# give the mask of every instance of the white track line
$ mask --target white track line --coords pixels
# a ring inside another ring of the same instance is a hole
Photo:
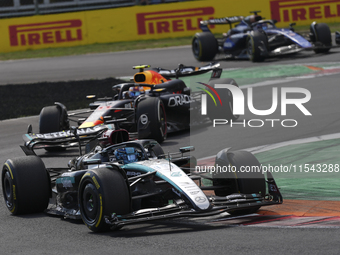
[[[278,143],[274,144],[269,144],[250,148],[242,149],[243,150],[251,152],[255,154],[275,149],[291,145],[303,144],[307,143],[325,141],[327,140],[338,139],[340,138],[340,133],[333,133],[335,134],[331,134],[313,137],[293,140]],[[216,155],[212,156],[210,156],[198,159],[198,161],[207,160],[216,157]]]

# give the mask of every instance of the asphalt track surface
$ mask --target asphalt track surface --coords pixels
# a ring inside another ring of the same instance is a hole
[[[208,224],[204,221],[193,222],[182,220],[162,221],[125,227],[120,231],[101,234],[93,234],[81,223],[39,214],[16,217],[10,215],[3,203],[3,198],[0,194],[0,213],[1,220],[0,237],[1,254],[152,254],[282,254],[338,254],[340,246],[338,240],[340,229],[336,227],[267,227],[252,225],[239,226],[235,223]],[[311,93],[313,98],[305,106],[313,115],[305,117],[296,107],[288,108],[288,118],[298,120],[298,126],[292,129],[279,126],[258,128],[221,126],[215,129],[210,125],[170,135],[163,145],[166,151],[174,151],[193,142],[197,149],[197,157],[210,156],[226,147],[241,149],[296,139],[335,133],[339,132],[340,118],[338,113],[340,104],[338,99],[340,74],[336,74],[274,85],[280,89],[283,86],[307,88]],[[174,68],[179,63],[190,65],[199,65],[193,59],[190,49],[184,47],[168,49],[106,54],[99,54],[38,60],[0,61],[0,77],[4,83],[28,82],[54,80],[63,77],[67,80],[94,78],[104,78],[108,76],[122,76],[134,74],[127,67],[137,64],[149,64],[166,68]],[[37,130],[37,117],[29,117],[19,119],[0,121],[0,161],[23,155],[18,145],[22,144],[21,136],[25,131],[28,124],[33,124],[33,129]],[[337,48],[330,54],[323,55],[303,54],[295,57],[287,57],[281,60],[272,59],[256,65],[266,66],[273,64],[281,64],[329,62],[339,62],[340,52]],[[254,100],[258,109],[268,109],[271,104],[271,94],[267,91],[269,87],[254,88]],[[222,61],[222,67],[226,68],[255,66],[255,64],[245,61]],[[56,158],[49,160],[44,157],[45,164],[59,166],[67,162],[66,158]],[[240,121],[255,118],[247,111]],[[276,112],[270,117],[282,119],[280,112]],[[77,150],[70,150],[69,154],[76,155]],[[216,138],[220,143],[211,142]]]
[[[53,58],[0,61],[0,84],[23,84],[35,82],[52,81],[60,81],[60,77],[66,80],[101,79],[110,77],[131,76],[135,73],[131,66],[143,64],[148,64],[152,67],[160,67],[168,69],[174,69],[180,64],[197,66],[200,64],[194,59],[190,46],[181,46],[179,47],[173,47],[166,49],[154,49],[109,53],[91,54],[76,56],[57,57]],[[262,63],[252,63],[246,60],[221,61],[221,68],[237,68],[259,66],[265,66],[279,63],[286,64],[325,62],[337,61],[338,59],[336,52],[340,52],[340,49],[333,49],[331,54],[321,54],[315,55],[314,52],[304,52],[294,57],[290,56],[281,58],[278,63],[278,58],[268,59]],[[221,54],[217,59],[223,57]]]

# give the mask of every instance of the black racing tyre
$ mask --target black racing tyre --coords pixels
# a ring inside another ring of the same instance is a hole
[[[236,168],[237,174],[238,193],[249,194],[254,194],[252,193],[261,194],[262,197],[264,197],[266,193],[266,184],[264,175],[261,171],[261,165],[253,154],[249,152],[245,151],[238,151],[234,152],[229,152],[228,156],[230,164]],[[241,210],[236,210],[229,213],[235,215],[247,214],[256,212],[260,207],[260,206],[252,208]],[[254,172],[240,172],[241,167],[246,168],[244,167],[252,168]]]
[[[78,193],[78,197],[81,217],[86,226],[91,230],[95,232],[100,232],[110,230],[110,225],[106,224],[104,216],[111,216],[114,212],[117,215],[124,215],[130,213],[131,209],[131,198],[129,188],[125,178],[116,167],[110,168],[101,168],[88,171],[82,178],[79,185]]]
[[[137,125],[138,139],[154,139],[159,143],[163,142],[166,138],[167,134],[167,130],[166,115],[165,108],[163,102],[157,97],[148,97],[141,101],[137,106],[137,110],[136,117]]]
[[[260,194],[263,198],[266,193],[266,185],[264,176],[261,171],[260,164],[254,155],[249,152],[245,151],[228,151],[228,148],[218,153],[216,158],[215,163],[216,168],[220,167],[221,168],[225,167],[225,169],[233,167],[232,171],[226,171],[217,173],[213,173],[213,186],[219,186],[223,187],[215,190],[215,195],[220,196],[226,196],[234,193],[251,194],[255,193]],[[230,214],[235,215],[247,214],[256,212],[260,207],[260,206],[252,208],[232,211],[231,210]],[[250,169],[252,166],[253,172],[241,172],[245,169]]]
[[[199,33],[196,33],[192,41],[192,51],[195,58],[199,61],[209,61],[213,60],[216,55],[218,51],[218,43],[216,39],[212,33],[208,32],[203,32]]]
[[[315,53],[327,53],[331,49],[332,43],[332,38],[330,29],[328,25],[324,23],[315,23],[313,22],[310,27],[310,35],[311,41],[315,43],[316,44],[321,44],[319,45],[325,48],[315,49]]]
[[[213,186],[218,186],[221,188],[215,188],[214,192],[216,196],[226,196],[234,193],[238,193],[237,175],[231,171],[217,171],[212,173],[213,182]],[[215,160],[215,165],[214,165],[216,169],[220,168],[230,168],[230,163],[228,157],[228,153],[229,149],[225,149],[217,153]]]
[[[267,51],[268,47],[268,41],[267,37],[263,32],[257,31],[253,31],[248,35],[246,47],[247,51],[247,54],[250,60],[254,62],[260,62],[264,61],[265,57],[262,52],[261,53],[260,47],[264,47]]]
[[[221,99],[222,105],[221,105],[217,96],[214,91],[208,88],[207,90],[211,93],[212,97],[209,95],[207,95],[207,115],[212,122],[214,119],[227,119],[228,121],[233,120],[233,121],[238,119],[240,115],[233,115],[233,97],[231,92],[227,89],[221,88],[215,89],[215,83],[216,84],[231,84],[237,87],[239,87],[234,79],[226,78],[220,79],[213,79],[207,84],[214,88]]]
[[[39,126],[39,133],[51,133],[66,130],[70,129],[69,128],[69,124],[67,112],[66,110],[57,105],[52,105],[54,106],[48,106],[43,108],[40,113]],[[47,151],[58,151],[63,150],[66,148],[56,147],[49,147],[51,148],[46,148]]]
[[[43,108],[40,113],[39,126],[39,133],[49,133],[61,131],[70,129],[69,128],[69,123],[67,113],[67,111],[59,106],[55,105],[51,106],[48,106]]]
[[[261,166],[259,162],[255,156],[251,153],[246,151],[233,151],[228,153],[228,158],[231,165],[236,167],[239,192],[244,194],[259,193],[264,197],[266,192],[266,187],[264,175],[261,170]],[[242,166],[244,168],[251,169],[252,167],[252,171],[248,172],[244,171],[240,171]]]
[[[150,151],[152,156],[154,157],[158,157],[159,155],[163,155],[164,153],[163,149],[162,148],[159,144],[154,145],[152,148],[148,149],[152,151]]]
[[[42,160],[36,156],[28,156],[24,157],[20,157],[12,159],[8,159],[5,163],[2,170],[2,189],[5,203],[9,211],[14,215],[34,213],[38,213],[42,212],[47,208],[51,191],[49,175]]]

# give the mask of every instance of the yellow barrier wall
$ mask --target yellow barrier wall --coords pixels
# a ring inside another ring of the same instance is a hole
[[[152,39],[188,36],[200,31],[199,22],[206,19],[240,15],[247,16],[252,10],[261,10],[260,15],[266,18],[277,19],[279,27],[286,26],[295,21],[298,25],[309,24],[313,21],[330,23],[335,22],[340,22],[340,0],[263,0],[259,1],[249,0],[242,0],[236,5],[235,1],[217,0],[202,0],[177,3],[130,7],[50,15],[5,19],[0,20],[0,32],[2,36],[0,43],[1,51],[3,52],[54,47],[64,47],[98,43]],[[224,25],[211,27],[212,32],[219,33],[226,32],[229,27]]]

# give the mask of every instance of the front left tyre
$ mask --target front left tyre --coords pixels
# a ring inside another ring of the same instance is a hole
[[[28,156],[24,157],[20,157],[12,159],[9,159],[4,163],[2,171],[2,190],[6,206],[10,212],[14,215],[34,213],[38,213],[42,212],[47,208],[51,191],[50,186],[50,178],[44,164],[40,158],[36,156]]]
[[[213,173],[213,185],[221,187],[221,188],[215,190],[215,195],[220,196],[226,196],[234,193],[249,194],[257,194],[264,198],[266,194],[266,183],[264,175],[260,170],[261,169],[261,165],[257,159],[252,153],[245,151],[229,151],[226,149],[219,152],[216,157],[215,165],[226,168],[233,167],[234,171],[231,172]],[[255,206],[255,207],[230,211],[229,213],[233,215],[240,215],[254,213],[262,206]],[[251,169],[254,171],[244,171],[244,169]]]

